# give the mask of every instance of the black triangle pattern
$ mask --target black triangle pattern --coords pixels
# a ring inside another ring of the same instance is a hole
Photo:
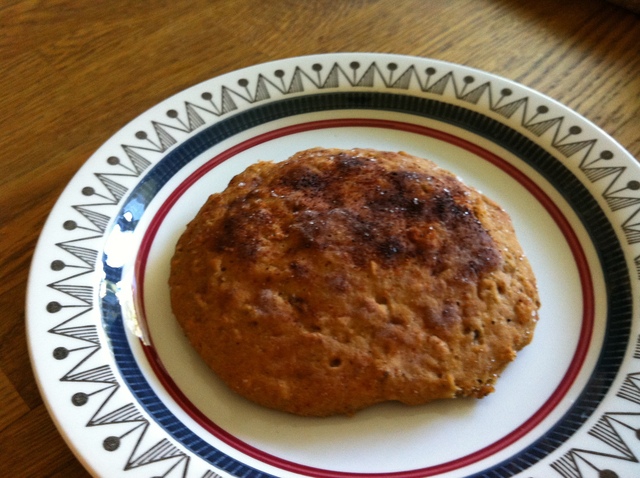
[[[91,304],[94,296],[94,291],[92,285],[76,284],[66,284],[60,281],[49,284],[47,285],[53,289],[68,295],[85,303],[86,304]]]
[[[113,200],[113,204],[119,203],[126,193],[128,189],[119,182],[115,180],[107,174],[101,173],[96,173],[95,175],[100,181],[104,186],[110,194]],[[124,176],[123,174],[118,176]],[[131,176],[130,174],[125,176]]]
[[[138,409],[131,403],[129,403],[117,409],[107,413],[99,417],[93,417],[89,422],[89,426],[97,426],[105,424],[127,423],[144,421],[144,417]]]
[[[624,167],[613,168],[615,167],[589,167],[582,169],[587,177],[592,183],[609,176],[613,174],[613,175],[620,176],[624,171]]]
[[[626,443],[615,429],[614,424],[619,423],[625,424],[621,421],[623,417],[619,417],[614,414],[606,414],[600,418],[598,422],[588,433],[593,436],[613,449],[612,456],[625,460],[637,462],[637,460],[634,454]]]
[[[528,101],[524,98],[517,100],[499,107],[494,108],[496,112],[503,116],[507,118],[511,118],[518,110],[525,107],[527,102]]]
[[[271,97],[267,84],[269,82],[261,73],[258,78],[254,98],[254,102],[258,102],[270,99]]]
[[[453,73],[449,72],[431,85],[425,90],[430,93],[439,95],[443,95],[445,91],[448,84],[452,81],[453,77]]]
[[[578,141],[570,143],[559,144],[555,145],[558,151],[560,151],[565,157],[569,157],[586,148],[589,148],[589,150],[596,144],[596,140],[588,140],[584,141]]]
[[[622,385],[618,393],[618,396],[636,404],[640,406],[640,373],[631,373],[626,376]]]
[[[393,84],[393,88],[403,89],[405,90],[409,89],[411,81],[414,76],[415,72],[415,67],[410,67],[402,74],[398,78]]]
[[[152,124],[160,143],[160,151],[165,151],[178,142],[174,137],[170,135],[167,129],[176,129],[184,131],[187,131],[186,127],[182,128],[167,125],[163,123],[152,121]]]
[[[91,320],[85,317],[94,309],[90,306],[72,306],[70,305],[66,308],[61,306],[60,309],[52,308],[50,304],[47,310],[51,313],[58,313],[62,310],[66,309],[76,313],[79,309],[79,312],[56,324],[56,325],[47,331],[50,333],[55,334],[59,334],[63,331],[75,327],[82,327],[77,323],[84,320],[86,321]],[[96,329],[95,324],[91,323],[84,326],[88,327],[90,326]],[[75,325],[70,326],[71,323]],[[66,333],[61,335],[67,335]],[[57,312],[53,311],[57,310]]]
[[[375,75],[375,71],[376,71],[374,62],[369,67],[361,77],[356,84],[356,86],[371,87],[374,85]]]
[[[335,88],[339,86],[339,80],[340,70],[337,64],[334,64],[330,72],[327,76],[323,84],[322,88]]]
[[[128,468],[135,468],[165,460],[178,457],[184,458],[185,457],[184,453],[167,440],[163,439],[134,459],[130,461]]]
[[[140,176],[151,164],[151,162],[136,151],[136,148],[128,145],[121,145],[124,152],[129,159],[134,169],[130,169],[136,176]],[[144,147],[138,146],[137,149],[145,149]]]
[[[209,119],[215,120],[238,109],[238,102],[256,103],[273,98],[273,93],[283,95],[304,92],[307,88],[315,90],[335,88],[340,86],[369,87],[379,85],[392,90],[406,90],[415,82],[424,93],[443,96],[448,89],[460,100],[476,106],[486,95],[491,111],[508,119],[521,112],[520,125],[535,136],[553,135],[552,146],[566,159],[584,151],[579,165],[590,182],[609,181],[604,198],[612,210],[633,209],[630,218],[640,209],[640,198],[632,194],[638,188],[619,187],[626,169],[618,166],[591,165],[611,158],[607,151],[599,152],[600,157],[594,158],[590,155],[598,146],[595,139],[569,139],[582,133],[571,127],[565,132],[566,117],[545,117],[549,110],[538,105],[533,115],[529,117],[530,97],[522,97],[505,104],[500,104],[512,92],[501,89],[498,102],[494,102],[491,81],[472,87],[475,80],[471,75],[458,80],[452,70],[441,74],[434,68],[427,68],[422,79],[420,70],[412,64],[397,75],[398,64],[392,63],[382,66],[374,61],[364,67],[358,62],[351,62],[346,69],[338,62],[331,64],[325,79],[321,81],[322,65],[315,64],[309,72],[299,66],[295,68],[287,84],[283,70],[275,70],[273,79],[262,73],[257,77],[254,95],[247,95],[249,80],[244,80],[245,91],[237,91],[231,86],[221,86],[218,105],[211,93],[204,92],[199,100],[184,101],[184,112],[174,112],[170,117],[178,122],[174,126],[165,122],[151,122],[148,129],[156,135],[151,140],[146,132],[138,132],[130,144],[120,145],[124,156],[105,158],[112,171],[95,173],[95,177],[111,196],[115,207],[126,195],[129,188],[118,179],[125,177],[139,177],[178,141],[177,135],[188,134],[206,125]],[[127,423],[135,425],[128,433],[139,431],[140,435],[127,462],[121,466],[124,471],[168,460],[184,460],[184,474],[186,478],[190,456],[166,439],[140,449],[150,423],[133,402],[107,413],[99,414],[120,389],[110,365],[82,369],[84,362],[101,348],[95,326],[68,326],[64,325],[92,309],[88,308],[79,314],[67,319],[50,329],[50,333],[72,338],[84,343],[96,344],[87,355],[74,364],[60,380],[64,382],[106,384],[114,389],[100,405],[87,426],[106,426]],[[549,466],[564,478],[584,478],[577,463],[581,460],[587,462],[595,456],[625,461],[637,461],[630,447],[614,428],[612,414],[606,412],[588,434],[614,451],[607,453],[594,450],[571,449]],[[85,226],[72,219],[65,223],[65,230],[74,237],[56,244],[62,252],[80,260],[90,269],[94,269],[98,251],[77,244],[104,234],[112,218],[89,204],[78,204],[71,207],[91,225]],[[96,292],[93,285],[79,280],[90,276],[80,274],[62,278],[47,285],[84,304],[91,304]],[[640,373],[632,373],[627,376],[618,393],[620,399],[640,405]],[[77,307],[76,303],[51,302],[48,313],[56,313],[67,307]],[[628,243],[640,243],[640,231],[631,228],[627,232]],[[122,437],[106,437],[104,449],[111,452]],[[217,478],[221,476],[210,469],[202,478]],[[78,392],[77,403],[86,403],[85,394]],[[640,337],[634,358],[640,359]],[[636,258],[637,274],[640,279],[640,258]],[[59,355],[64,358],[74,356],[67,351]],[[614,422],[623,423],[618,416]],[[69,267],[61,267],[62,274]]]
[[[111,369],[108,365],[103,365],[92,369],[65,374],[63,381],[78,382],[107,383],[115,383],[116,379]]]
[[[140,433],[122,469],[127,470],[175,457],[179,457],[188,463],[189,459],[184,452],[180,453],[176,447],[166,445],[167,440],[163,439],[150,445],[143,443],[150,424],[148,420],[133,403],[115,407],[109,411],[110,403],[119,391],[120,386],[114,383],[111,391],[88,422],[87,426],[92,427],[127,424],[131,427],[124,433],[119,436],[108,435],[103,442],[103,448],[108,451],[113,452],[122,446],[124,438],[139,430]],[[86,402],[82,399],[79,406],[83,406]]]
[[[225,114],[235,110],[238,108],[228,88],[222,87],[222,107],[221,114]]]
[[[185,104],[185,110],[189,124],[193,124],[193,128],[190,128],[190,132],[206,124],[206,121],[200,113],[211,115],[218,119],[222,114],[221,109],[213,102],[212,95],[206,92],[202,94],[202,98],[209,102],[205,105],[198,105],[194,103],[186,101]]]
[[[573,449],[552,464],[552,468],[563,478],[583,478],[579,463],[584,464],[585,468],[597,471],[597,476],[602,476],[614,478],[620,476],[608,466],[617,461],[638,463],[638,459],[618,430],[626,428],[638,433],[638,430],[628,422],[629,418],[637,418],[640,414],[616,413],[605,413],[590,430],[588,434],[600,441],[605,447],[599,450],[589,449]]]
[[[95,325],[83,325],[85,326],[69,327],[57,327],[50,332],[60,335],[88,342],[95,344],[99,344],[99,336],[97,328]]]
[[[461,99],[472,104],[477,104],[487,91],[489,91],[490,86],[489,83],[485,83],[467,93],[462,96],[461,95]]]
[[[185,103],[185,108],[187,119],[188,127],[188,131],[193,131],[199,128],[205,124],[205,120],[198,114],[196,109],[189,103]]]
[[[298,67],[296,67],[289,86],[287,93],[298,93],[304,91],[303,80],[303,74],[302,70]]]
[[[77,205],[72,207],[78,212],[93,225],[97,229],[93,229],[93,231],[98,232],[104,234],[107,226],[111,218],[109,216],[91,209],[92,208],[88,207],[93,205]]]
[[[73,242],[62,242],[55,245],[76,257],[82,261],[86,264],[92,269],[95,267],[96,263],[97,255],[97,250],[89,248],[75,245]]]
[[[554,127],[558,126],[562,124],[562,118],[554,118],[545,120],[532,124],[526,125],[528,130],[537,136],[541,136],[548,131]]]

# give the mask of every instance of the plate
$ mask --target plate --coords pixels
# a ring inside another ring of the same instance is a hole
[[[47,220],[33,258],[27,296],[27,332],[32,363],[42,395],[61,434],[86,468],[95,475],[137,477],[397,477],[619,477],[640,475],[640,333],[637,317],[640,263],[640,171],[633,157],[604,132],[561,104],[526,87],[485,72],[432,59],[373,53],[340,53],[284,59],[228,73],[181,92],[139,116],[101,146],[71,180]],[[542,306],[534,340],[502,374],[495,393],[481,400],[453,400],[413,408],[391,403],[371,407],[351,417],[301,418],[265,409],[239,398],[220,384],[187,343],[170,311],[167,282],[169,262],[176,240],[209,194],[222,190],[233,176],[258,159],[282,161],[297,151],[315,146],[401,150],[433,160],[500,203],[508,211],[538,279]]]

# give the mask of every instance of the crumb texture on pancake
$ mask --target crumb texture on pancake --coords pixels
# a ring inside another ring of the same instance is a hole
[[[491,392],[500,373],[531,340],[538,317],[539,300],[533,272],[517,240],[509,215],[498,205],[430,161],[406,154],[365,149],[315,149],[300,152],[280,163],[260,161],[233,178],[225,192],[211,195],[179,240],[171,265],[170,286],[173,311],[193,346],[213,370],[229,387],[248,399],[271,408],[305,416],[347,415],[378,402],[397,401],[416,406],[437,399],[469,396],[481,398]]]

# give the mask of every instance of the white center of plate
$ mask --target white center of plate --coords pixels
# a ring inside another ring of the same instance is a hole
[[[437,469],[443,472],[463,467],[483,467],[512,455],[543,434],[570,406],[595,364],[595,351],[602,340],[606,305],[604,297],[596,297],[593,313],[596,324],[592,334],[583,334],[584,300],[581,277],[572,247],[557,221],[530,191],[504,170],[463,147],[440,138],[394,129],[348,126],[302,131],[275,137],[245,149],[211,169],[195,180],[165,213],[149,248],[144,271],[144,308],[156,355],[182,398],[166,388],[148,367],[142,366],[154,390],[172,412],[188,426],[224,452],[259,467],[262,462],[286,469],[290,465],[349,473],[388,473],[419,469]],[[299,150],[318,146],[345,148],[361,147],[406,152],[435,161],[502,205],[512,217],[520,241],[536,274],[542,303],[541,316],[532,344],[523,350],[498,381],[495,393],[481,400],[470,399],[443,401],[414,408],[390,403],[368,408],[352,417],[304,418],[268,410],[245,400],[228,390],[196,355],[171,313],[168,287],[169,265],[176,240],[210,194],[224,189],[231,178],[256,160],[284,160]],[[559,195],[522,162],[488,142],[447,125],[422,119],[425,124],[489,149],[525,172],[559,207],[583,249],[595,290],[602,290],[596,256],[578,220]],[[223,142],[178,173],[153,201],[144,219],[148,223],[177,186],[185,181],[194,170],[233,145]],[[132,336],[130,344],[141,365],[148,361],[139,342]],[[251,131],[233,138],[233,144],[251,136]],[[574,360],[581,349],[583,356],[578,365]],[[288,119],[271,126],[286,127]],[[394,120],[406,120],[405,116],[393,114]],[[572,382],[563,384],[569,373]],[[144,221],[137,228],[144,232]]]

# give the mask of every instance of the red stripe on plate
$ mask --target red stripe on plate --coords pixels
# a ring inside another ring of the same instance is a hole
[[[546,402],[526,421],[510,433],[492,444],[475,452],[455,460],[425,468],[381,474],[375,473],[356,473],[325,470],[288,461],[260,450],[242,441],[220,427],[198,409],[179,388],[167,372],[153,345],[143,346],[146,357],[159,380],[174,400],[190,417],[211,434],[239,451],[264,463],[286,471],[309,475],[319,478],[379,478],[383,476],[393,478],[415,478],[431,476],[462,468],[489,457],[518,441],[544,420],[555,408],[569,391],[581,369],[587,354],[593,330],[595,298],[589,265],[579,240],[565,216],[547,194],[524,173],[512,164],[478,145],[449,133],[423,126],[395,121],[372,119],[346,118],[303,123],[285,127],[261,134],[238,144],[221,153],[200,167],[172,192],[152,220],[143,238],[135,267],[140,318],[145,322],[144,299],[144,275],[149,252],[158,230],[167,214],[184,193],[206,174],[223,162],[246,150],[269,141],[293,134],[319,129],[353,127],[363,127],[389,129],[418,134],[440,140],[469,151],[504,171],[526,188],[543,206],[554,220],[564,236],[572,252],[579,272],[583,299],[583,318],[579,341],[572,361],[559,385]]]

